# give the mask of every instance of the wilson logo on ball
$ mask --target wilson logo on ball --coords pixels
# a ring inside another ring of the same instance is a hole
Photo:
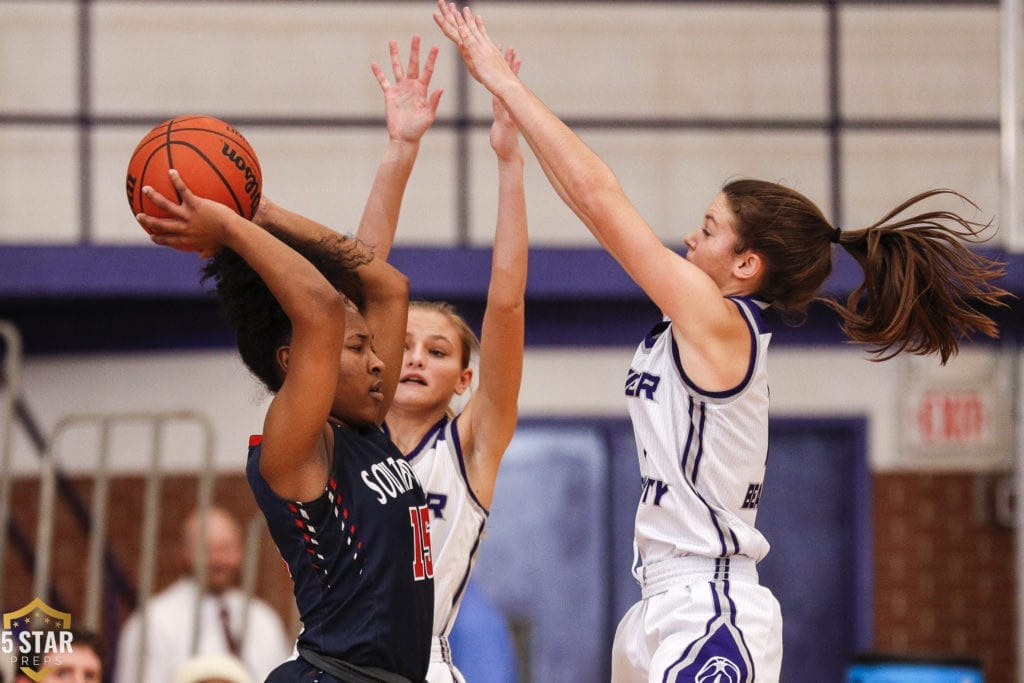
[[[250,200],[251,213],[254,214],[259,202],[261,194],[261,182],[259,176],[259,169],[253,170],[251,166],[247,163],[243,155],[230,146],[228,143],[224,143],[221,153],[239,170],[243,172],[245,177],[245,182],[244,189]]]
[[[168,170],[174,168],[194,194],[226,205],[247,219],[251,219],[258,207],[262,191],[262,174],[258,158],[250,144],[235,127],[217,118],[197,115],[172,118],[159,124],[143,137],[132,153],[126,175],[126,194],[133,214],[143,213],[161,217],[167,216],[142,195],[142,188],[148,185],[172,200],[178,197],[169,179]]]

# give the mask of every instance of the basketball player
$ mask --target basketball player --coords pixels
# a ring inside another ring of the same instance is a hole
[[[424,485],[431,513],[431,537],[434,561],[435,609],[429,683],[462,682],[462,675],[453,664],[448,640],[476,557],[494,491],[499,465],[516,428],[524,339],[524,299],[527,270],[527,229],[522,156],[515,124],[496,98],[490,140],[498,161],[499,197],[490,282],[480,341],[451,305],[439,302],[411,302],[401,376],[385,427]],[[449,405],[469,390],[474,372],[469,366],[472,352],[479,347],[479,381],[460,413],[453,417]],[[514,72],[519,70],[519,61],[511,49],[505,56]]]
[[[247,476],[274,539],[290,571],[303,628],[297,642],[298,658],[280,665],[266,680],[273,682],[316,680],[325,683],[356,680],[423,681],[428,667],[433,598],[428,512],[425,495],[410,466],[380,428],[392,401],[399,376],[408,309],[408,280],[358,240],[350,240],[264,199],[251,223],[220,204],[194,196],[175,171],[171,179],[182,201],[179,206],[147,187],[145,192],[170,218],[138,217],[155,243],[212,256],[203,273],[213,279],[228,322],[235,328],[243,361],[273,394],[261,436],[251,439]],[[390,46],[395,81],[392,85],[375,64],[373,70],[384,92],[389,141],[356,237],[394,233],[404,189],[419,149],[420,138],[433,122],[441,92],[427,93],[438,48],[432,48],[421,73],[419,65],[419,39],[414,37],[407,71],[402,67],[394,41]]]
[[[895,216],[942,191],[914,196],[881,221],[864,229],[840,231],[804,196],[776,184],[753,180],[732,181],[714,198],[695,230],[685,237],[685,258],[663,245],[630,202],[610,169],[521,82],[489,37],[481,18],[440,1],[434,20],[458,48],[472,75],[505,104],[560,196],[665,315],[638,346],[625,380],[643,484],[636,517],[634,574],[642,586],[642,600],[629,610],[617,628],[612,655],[613,681],[778,681],[782,663],[782,619],[777,599],[758,582],[756,563],[768,552],[768,543],[754,526],[766,462],[769,400],[765,358],[770,337],[760,314],[769,305],[785,313],[803,313],[830,272],[833,244],[839,244],[859,261],[866,278],[846,306],[831,300],[851,340],[871,344],[882,360],[903,351],[939,355],[943,362],[957,352],[961,337],[976,330],[995,337],[997,326],[966,299],[997,306],[1006,293],[991,282],[1003,272],[999,264],[975,255],[959,240],[978,241],[984,228],[948,211],[934,211],[899,220]]]

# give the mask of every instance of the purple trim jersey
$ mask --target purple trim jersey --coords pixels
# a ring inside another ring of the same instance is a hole
[[[770,546],[754,525],[767,459],[769,393],[766,374],[766,354],[771,334],[763,329],[759,304],[750,298],[731,298],[742,314],[751,334],[751,350],[746,377],[732,391],[708,392],[693,384],[682,366],[668,319],[653,328],[638,348],[632,360],[625,386],[642,478],[642,489],[635,520],[635,575],[641,566],[678,556],[695,555],[714,558],[740,555],[758,561],[767,553]]]
[[[446,636],[450,633],[471,572],[475,563],[488,513],[477,499],[468,482],[458,431],[458,418],[451,420],[446,416],[431,428],[416,447],[405,456],[415,471],[426,493],[428,506],[431,512],[431,539],[433,544],[435,573],[435,603],[434,634]]]

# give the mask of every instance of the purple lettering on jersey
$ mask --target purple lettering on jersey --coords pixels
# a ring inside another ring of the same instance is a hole
[[[433,517],[436,519],[445,519],[444,513],[447,503],[448,496],[444,494],[429,492],[427,494],[427,506],[433,513]]]
[[[639,372],[631,368],[628,372],[625,387],[625,395],[635,397],[642,397],[648,400],[654,400],[654,394],[657,389],[660,382],[660,377],[644,372]]]
[[[656,506],[660,506],[660,502],[665,493],[669,491],[669,484],[652,478],[644,477],[642,483],[641,502],[646,503],[653,490],[653,499],[652,504]]]

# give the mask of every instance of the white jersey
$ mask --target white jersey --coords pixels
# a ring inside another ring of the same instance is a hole
[[[430,530],[434,577],[435,599],[433,635],[447,637],[454,623],[470,574],[475,563],[488,512],[475,496],[468,482],[458,434],[458,418],[451,420],[446,416],[430,429],[418,445],[406,457],[412,466],[427,496],[427,504],[431,512]]]
[[[722,392],[704,392],[690,381],[681,364],[668,319],[656,326],[636,350],[625,384],[642,478],[642,490],[635,520],[635,548],[634,575],[640,578],[641,567],[674,557],[693,555],[711,558],[743,556],[759,561],[769,550],[768,542],[754,526],[767,459],[769,390],[766,375],[766,353],[771,335],[762,328],[759,304],[750,298],[732,298],[749,326],[752,340],[748,372],[737,388]]]

